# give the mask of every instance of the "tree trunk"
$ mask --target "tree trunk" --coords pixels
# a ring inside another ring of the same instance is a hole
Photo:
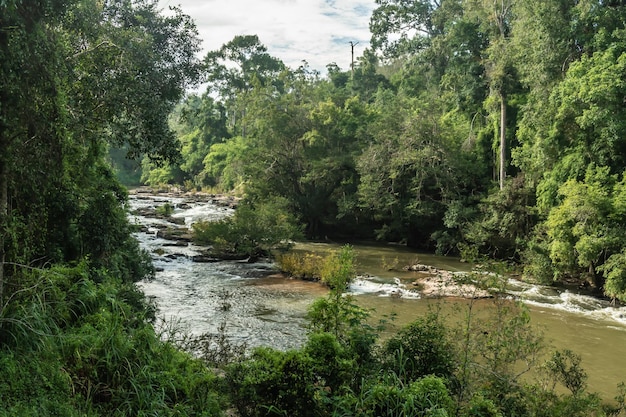
[[[504,188],[505,179],[506,175],[506,117],[507,119],[506,110],[506,101],[505,94],[501,92],[500,97],[500,148],[499,175],[499,179],[500,191]]]
[[[0,157],[0,315],[4,307],[4,275],[5,253],[5,236],[8,217],[8,171],[7,162],[5,158]],[[1,137],[2,133],[0,130],[0,145],[3,141]]]
[[[7,111],[8,100],[10,93],[4,84],[0,90],[0,316],[4,308],[5,267],[6,255],[5,251],[6,235],[8,228],[8,198],[9,152],[9,143],[8,128],[6,120],[8,120]],[[8,33],[5,27],[0,27],[0,55],[7,56],[6,52],[9,48]],[[3,72],[5,68],[0,68]]]

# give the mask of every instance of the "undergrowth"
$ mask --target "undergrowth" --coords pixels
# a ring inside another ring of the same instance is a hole
[[[24,269],[11,278],[21,283],[20,290],[13,292],[0,317],[0,416],[175,416],[218,416],[224,408],[224,398],[219,391],[219,381],[203,362],[160,338],[151,323],[154,312],[143,300],[143,296],[134,285],[99,272],[99,283],[92,279],[93,274],[86,262],[73,267],[54,267],[48,270]]]

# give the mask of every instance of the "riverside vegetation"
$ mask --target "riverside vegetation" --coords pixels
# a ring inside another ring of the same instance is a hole
[[[482,256],[507,262],[528,280],[585,287],[616,301],[626,301],[626,189],[625,98],[626,8],[619,2],[592,0],[507,0],[498,2],[477,0],[410,1],[378,0],[370,20],[371,42],[348,72],[329,62],[326,77],[305,64],[293,70],[271,55],[256,35],[238,36],[205,56],[202,69],[209,86],[203,95],[189,95],[174,111],[171,121],[181,143],[181,161],[157,166],[146,157],[139,172],[145,184],[182,184],[188,189],[210,189],[243,195],[251,208],[276,202],[301,224],[306,238],[324,240],[377,239],[402,243],[417,249],[441,254]]]
[[[400,2],[379,0],[371,20],[372,44],[349,73],[330,63],[326,78],[305,66],[292,70],[268,53],[256,36],[239,36],[198,62],[199,41],[194,22],[178,8],[162,14],[156,1],[0,0],[0,416],[172,416],[267,415],[312,416],[604,416],[624,414],[624,387],[610,405],[587,391],[579,357],[572,351],[555,352],[545,364],[537,366],[541,342],[522,306],[494,297],[493,315],[481,319],[468,310],[464,320],[450,328],[436,312],[385,339],[380,338],[383,323],[376,323],[343,292],[355,272],[350,247],[329,256],[316,271],[329,287],[329,295],[310,307],[310,334],[302,349],[279,351],[263,347],[247,353],[224,338],[191,338],[170,325],[158,325],[154,308],[134,285],[155,273],[148,256],[139,249],[127,219],[125,189],[119,184],[109,158],[122,178],[136,172],[122,156],[143,159],[141,173],[148,184],[185,183],[187,188],[209,187],[243,194],[244,200],[232,221],[198,226],[197,235],[225,253],[244,252],[254,259],[293,237],[376,237],[445,253],[476,253],[520,263],[529,278],[586,283],[615,300],[626,300],[625,180],[624,67],[626,9],[619,2],[542,0],[493,2],[462,0]],[[200,81],[209,81],[208,94],[183,98],[186,90]],[[539,379],[525,377],[532,368]]]
[[[319,280],[329,288],[329,295],[314,302],[308,310],[309,334],[303,348],[286,352],[269,348],[257,348],[247,357],[235,354],[237,361],[225,364],[225,375],[232,404],[241,416],[297,415],[303,416],[617,416],[625,414],[626,386],[620,383],[615,401],[606,402],[586,388],[587,375],[577,354],[571,350],[548,352],[541,331],[533,326],[524,305],[506,298],[496,266],[471,274],[462,281],[491,291],[490,307],[474,311],[472,297],[453,325],[437,308],[391,336],[384,336],[390,317],[378,323],[372,323],[369,310],[359,306],[345,290],[356,275],[352,248],[348,245],[325,256],[288,252],[276,255],[281,271],[300,279]],[[210,229],[220,230],[224,222],[202,224],[198,229],[204,237]],[[214,356],[220,345],[214,343],[204,358]],[[233,348],[231,344],[225,344],[225,357]],[[275,242],[283,242],[292,235],[287,234]],[[234,216],[227,224],[235,224],[240,221]],[[255,232],[263,234],[262,227]]]

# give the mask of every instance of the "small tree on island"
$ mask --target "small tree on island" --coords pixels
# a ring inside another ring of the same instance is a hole
[[[211,245],[213,255],[218,256],[249,258],[253,260],[263,256],[268,256],[273,249],[283,249],[289,247],[294,239],[301,237],[301,228],[292,214],[288,211],[285,200],[276,198],[270,201],[257,204],[245,202],[238,206],[233,216],[216,221],[203,221],[195,223],[192,227],[194,242],[204,245]]]

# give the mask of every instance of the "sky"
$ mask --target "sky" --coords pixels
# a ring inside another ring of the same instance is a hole
[[[261,43],[266,46],[270,55],[280,59],[289,67],[294,69],[300,66],[303,60],[307,61],[310,68],[325,74],[327,64],[335,62],[343,71],[349,70],[351,59],[351,41],[354,45],[355,60],[362,55],[364,49],[369,46],[369,19],[375,7],[375,0],[159,0],[160,7],[178,6],[195,21],[202,43],[201,58],[209,51],[217,50],[238,35],[257,35]]]

